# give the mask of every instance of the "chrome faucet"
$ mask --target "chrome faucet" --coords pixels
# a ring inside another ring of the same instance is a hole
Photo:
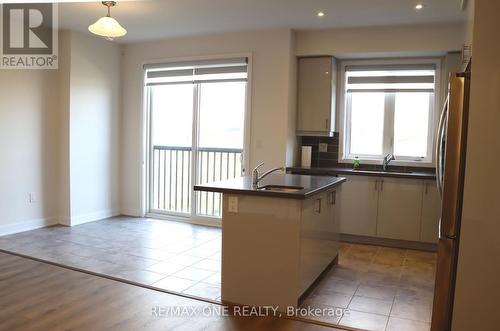
[[[252,188],[256,189],[257,187],[258,189],[258,184],[263,178],[272,173],[278,171],[283,171],[286,169],[283,167],[279,167],[269,170],[261,175],[259,175],[259,173],[258,169],[263,165],[264,165],[264,162],[261,163],[253,169],[252,176]]]
[[[394,154],[390,153],[386,155],[383,160],[383,171],[386,171],[387,169],[387,167],[392,160],[395,160]]]

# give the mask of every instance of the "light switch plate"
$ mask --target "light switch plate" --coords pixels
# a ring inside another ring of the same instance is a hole
[[[318,145],[319,152],[327,152],[328,150],[328,144],[326,143],[319,143],[319,147]]]
[[[233,213],[237,213],[238,211],[238,197],[234,196],[229,196],[228,201],[228,211]]]

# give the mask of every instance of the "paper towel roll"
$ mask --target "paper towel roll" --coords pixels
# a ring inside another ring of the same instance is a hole
[[[312,150],[312,146],[302,146],[301,157],[301,167],[307,168],[311,167],[311,160]]]

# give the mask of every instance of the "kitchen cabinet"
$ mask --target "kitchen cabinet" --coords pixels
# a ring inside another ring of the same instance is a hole
[[[298,99],[297,132],[298,135],[321,135],[330,136],[335,130],[335,120],[336,116],[335,112],[336,106],[336,83],[337,69],[336,58],[326,56],[324,57],[306,57],[298,59]]]
[[[441,201],[436,185],[434,181],[427,180],[423,182],[424,188],[423,188],[422,211],[422,215],[420,235],[420,241],[424,242],[433,243],[438,243],[438,228],[439,220],[441,213]]]
[[[393,178],[379,178],[379,198],[377,218],[377,237],[393,239],[416,241],[420,240],[420,230],[422,198],[422,181]]]
[[[351,176],[341,175],[347,179],[343,186],[342,197],[340,204],[340,233],[346,234],[368,236],[376,236],[378,200],[378,177],[358,176]]]
[[[302,207],[300,242],[300,274],[299,295],[305,292],[313,283],[316,279],[337,256],[339,247],[339,217],[338,213],[337,202],[340,196],[340,186],[339,188],[322,193],[312,198],[304,200]]]
[[[340,234],[373,237],[384,239],[392,239],[430,243],[437,243],[438,222],[440,215],[440,200],[435,183],[431,180],[425,180],[353,175],[341,175],[347,179],[342,188],[342,199],[339,203]]]

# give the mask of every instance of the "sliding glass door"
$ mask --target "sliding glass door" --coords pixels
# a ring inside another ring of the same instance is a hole
[[[204,183],[238,177],[242,175],[245,153],[245,125],[247,84],[246,79],[232,77],[225,79],[224,74],[219,74],[216,79],[202,79],[190,81],[180,81],[154,82],[147,86],[149,118],[149,208],[149,212],[155,214],[163,214],[193,218],[217,218],[221,216],[222,199],[220,193],[194,192],[193,187],[194,183]],[[151,75],[157,78],[159,74]]]
[[[191,170],[193,138],[192,132],[193,124],[193,86],[189,84],[157,85],[149,89],[150,99],[150,145],[150,193],[149,202],[151,211],[163,211],[175,214],[189,214],[191,210],[191,202],[192,196],[191,192],[192,174]]]
[[[197,182],[202,183],[238,177],[242,172],[242,161],[244,145],[244,127],[246,82],[216,82],[214,83],[204,83],[199,85],[199,128],[197,162]],[[222,203],[221,194],[205,192],[197,192],[197,215],[220,217]]]

